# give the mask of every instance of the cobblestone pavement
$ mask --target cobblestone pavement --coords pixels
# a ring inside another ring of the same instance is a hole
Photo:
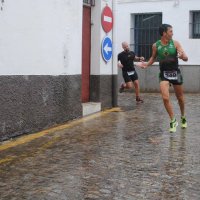
[[[188,129],[182,130],[179,126],[176,133],[172,134],[168,132],[169,124],[169,119],[164,109],[160,94],[142,94],[145,100],[144,104],[136,105],[133,93],[123,93],[119,95],[119,105],[120,109],[109,112],[98,113],[87,120],[81,119],[67,128],[58,130],[50,133],[26,143],[9,148],[0,151],[0,200],[7,200],[111,200],[200,200],[200,132],[199,128],[200,116],[200,94],[186,94],[186,109],[188,121]],[[172,99],[177,119],[180,120],[180,116],[177,102],[173,94]],[[8,144],[4,143],[0,146]]]

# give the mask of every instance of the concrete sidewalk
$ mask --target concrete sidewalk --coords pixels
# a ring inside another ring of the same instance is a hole
[[[114,109],[95,114],[43,132],[15,139],[15,140],[2,143],[0,147],[0,200],[7,200],[23,199],[38,200],[127,200],[200,200],[200,135],[199,131],[200,113],[200,94],[186,94],[186,110],[188,122],[188,128],[184,130],[178,127],[177,132],[173,134],[168,132],[169,126],[169,119],[162,102],[160,94],[142,94],[145,103],[137,105],[135,101],[134,93],[119,93],[119,108]],[[172,99],[177,119],[180,120],[180,115],[178,105],[173,94]]]

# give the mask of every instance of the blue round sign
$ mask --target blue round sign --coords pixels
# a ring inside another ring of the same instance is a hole
[[[103,40],[102,43],[101,48],[103,59],[107,62],[111,59],[112,55],[112,42],[110,38],[106,36]]]

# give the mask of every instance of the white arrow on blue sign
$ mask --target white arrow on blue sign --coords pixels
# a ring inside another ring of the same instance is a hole
[[[103,39],[101,48],[103,59],[107,62],[111,59],[112,55],[112,42],[110,38],[106,36],[104,39]]]

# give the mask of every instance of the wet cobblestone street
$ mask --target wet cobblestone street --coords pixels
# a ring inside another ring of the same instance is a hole
[[[145,103],[137,105],[133,94],[128,92],[119,94],[119,107],[110,111],[105,111],[73,122],[65,128],[52,132],[30,141],[10,148],[0,149],[0,200],[20,200],[24,199],[29,200],[200,200],[200,129],[199,125],[200,119],[200,94],[186,94],[186,114],[188,121],[188,129],[182,129],[178,126],[177,132],[172,134],[168,132],[169,126],[169,118],[164,108],[160,94],[142,94]],[[177,102],[172,93],[172,101],[177,119],[180,122],[180,114]],[[11,141],[2,143],[4,146]],[[15,142],[18,138],[11,142]]]

